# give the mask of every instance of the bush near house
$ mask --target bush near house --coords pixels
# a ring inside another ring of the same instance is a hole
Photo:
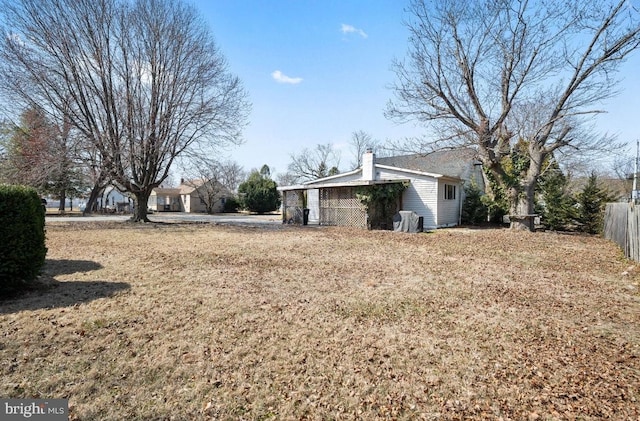
[[[235,197],[227,197],[225,201],[223,209],[223,212],[228,213],[232,213],[237,212],[240,207],[240,203],[238,201]]]
[[[36,278],[44,264],[47,249],[45,245],[45,213],[43,209],[41,199],[34,188],[21,186],[0,185],[0,248],[0,295],[8,295],[26,287],[28,283]]]
[[[241,198],[242,207],[251,212],[255,212],[260,214],[277,210],[280,205],[281,201],[276,182],[271,179],[268,175],[257,171],[253,171],[245,182],[240,185],[238,191]]]
[[[470,224],[475,225],[487,221],[488,210],[486,205],[482,199],[483,194],[481,190],[475,182],[473,182],[465,188],[465,199],[462,206],[461,220],[463,224]]]
[[[359,188],[356,193],[356,196],[367,209],[369,219],[368,224],[368,229],[391,229],[393,226],[393,217],[398,211],[403,191],[408,187],[408,184],[402,183],[389,184],[368,186]]]

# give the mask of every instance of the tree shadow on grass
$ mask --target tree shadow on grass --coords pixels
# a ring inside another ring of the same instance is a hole
[[[58,281],[53,278],[54,276],[93,271],[103,267],[97,262],[82,260],[47,259],[43,271],[43,275],[36,280],[27,284],[23,290],[14,292],[0,297],[0,314],[8,314],[26,310],[32,310],[69,307],[79,304],[90,302],[96,299],[114,296],[117,292],[131,288],[129,283],[121,282],[99,281]]]
[[[62,282],[46,277],[42,277],[27,290],[6,298],[0,299],[0,314],[8,314],[28,310],[50,309],[68,307],[90,302],[97,299],[110,297],[121,291],[129,289],[131,285],[125,282],[97,281],[66,281]]]
[[[100,269],[104,266],[96,262],[85,260],[52,259],[46,259],[45,264],[43,269],[43,273],[50,276],[66,275],[81,272],[87,272]]]

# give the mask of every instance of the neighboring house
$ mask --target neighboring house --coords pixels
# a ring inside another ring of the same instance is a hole
[[[105,189],[102,195],[99,199],[98,207],[101,209],[114,212],[132,212],[133,203],[133,199],[120,191],[114,185],[108,185]]]
[[[367,227],[368,218],[367,211],[356,196],[356,192],[362,187],[380,184],[399,183],[406,183],[407,187],[402,194],[397,210],[412,211],[422,217],[424,230],[458,225],[460,221],[461,206],[464,199],[464,185],[474,179],[480,188],[484,189],[481,165],[476,159],[476,152],[472,149],[461,149],[435,152],[427,155],[413,155],[379,158],[369,151],[364,154],[362,167],[352,171],[304,183],[300,185],[280,187],[283,197],[283,222],[302,222],[303,208],[308,209],[308,224]]]
[[[159,187],[153,189],[148,200],[148,209],[154,211],[160,212],[167,211],[179,212],[183,210],[181,203],[181,190],[178,188],[165,188]]]
[[[210,209],[212,213],[222,212],[226,199],[233,195],[218,182],[214,180],[183,180],[177,188],[155,188],[150,195],[148,203],[148,209],[159,212],[172,212],[205,213]]]

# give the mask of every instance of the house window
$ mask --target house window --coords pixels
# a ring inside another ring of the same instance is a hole
[[[454,185],[445,184],[444,195],[444,199],[447,200],[455,200],[456,198],[456,186]]]

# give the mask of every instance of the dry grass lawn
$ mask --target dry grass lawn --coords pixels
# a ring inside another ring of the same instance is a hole
[[[404,234],[336,228],[284,227],[240,227],[200,224],[193,225],[48,223],[46,272],[51,287],[0,303],[1,397],[69,398],[72,420],[201,420],[452,419],[553,420],[640,419],[640,268],[625,260],[616,246],[599,238],[502,230],[443,230],[430,234]]]

